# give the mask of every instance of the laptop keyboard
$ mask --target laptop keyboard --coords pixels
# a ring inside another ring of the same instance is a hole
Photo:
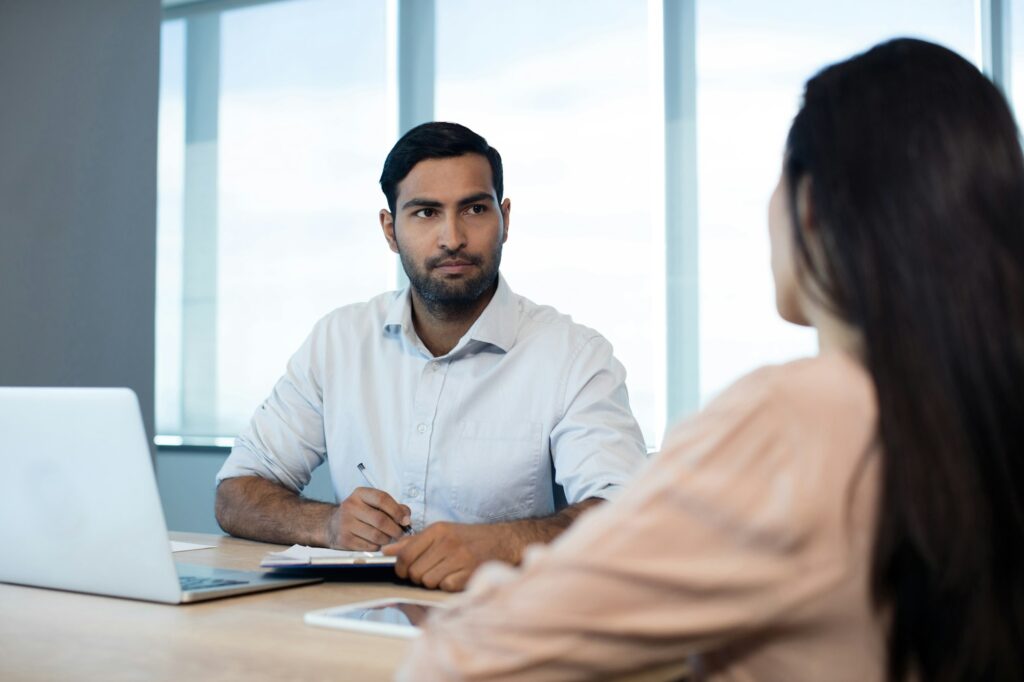
[[[180,585],[183,591],[190,591],[237,585],[247,584],[249,581],[217,578],[208,578],[192,576],[179,576]]]

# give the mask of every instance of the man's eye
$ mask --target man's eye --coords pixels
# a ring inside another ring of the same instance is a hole
[[[482,214],[486,212],[486,207],[481,204],[475,204],[468,207],[468,210],[471,214],[478,215]]]
[[[436,213],[435,209],[431,208],[423,208],[419,210],[413,215],[422,218],[430,218],[437,214]]]

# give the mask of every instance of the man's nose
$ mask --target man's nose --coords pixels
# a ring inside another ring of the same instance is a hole
[[[438,237],[438,246],[449,251],[457,251],[466,245],[465,234],[458,215],[457,214],[447,216],[441,225]]]

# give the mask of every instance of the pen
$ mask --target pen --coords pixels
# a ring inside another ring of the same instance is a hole
[[[370,487],[379,490],[380,488],[376,483],[370,476],[366,468],[362,462],[357,464],[357,468],[365,481]]]
[[[361,462],[356,465],[358,470],[367,484],[372,488],[380,490],[381,489],[370,476],[364,464]],[[401,526],[406,533],[411,532],[411,526]]]

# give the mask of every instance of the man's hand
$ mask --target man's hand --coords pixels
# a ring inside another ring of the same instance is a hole
[[[355,489],[350,496],[340,503],[328,521],[328,545],[334,548],[353,550],[375,551],[403,536],[404,530],[411,522],[411,510],[406,506],[398,503],[387,493],[379,489],[359,487]]]
[[[488,560],[495,559],[517,564],[519,553],[515,551],[520,539],[512,524],[474,525],[440,522],[429,526],[422,533],[404,538],[382,549],[384,554],[397,556],[396,571],[397,575],[429,588],[439,588],[452,592],[462,590],[471,575],[480,564]]]
[[[517,565],[521,560],[524,550],[529,544],[550,542],[568,527],[585,510],[601,502],[598,498],[589,498],[565,508],[549,517],[522,520],[486,525],[472,525],[442,522],[430,525],[420,534],[404,538],[382,549],[384,554],[397,556],[396,571],[397,575],[429,588],[440,588],[446,591],[461,591],[472,574],[480,564],[493,559]]]

